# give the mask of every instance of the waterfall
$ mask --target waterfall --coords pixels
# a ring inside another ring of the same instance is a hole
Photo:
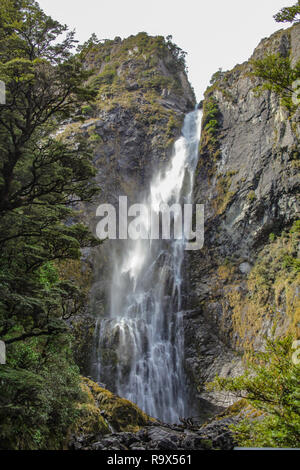
[[[120,251],[114,253],[114,266],[111,285],[109,318],[98,319],[96,328],[94,365],[92,374],[97,381],[113,383],[114,392],[134,402],[149,415],[160,419],[165,422],[178,422],[178,418],[187,416],[189,410],[186,401],[186,383],[183,365],[184,351],[184,340],[182,302],[182,268],[185,240],[172,238],[171,240],[125,240]],[[194,172],[197,163],[201,121],[201,112],[197,110],[186,115],[182,129],[182,135],[175,143],[172,157],[168,166],[153,177],[148,193],[142,202],[151,210],[158,213],[160,204],[191,203],[192,196]],[[144,230],[149,233],[149,221],[146,217],[140,220]]]

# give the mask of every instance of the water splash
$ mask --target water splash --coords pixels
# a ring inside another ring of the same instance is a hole
[[[179,416],[188,416],[188,404],[185,399],[186,395],[185,376],[183,367],[184,349],[184,340],[182,306],[182,266],[185,240],[129,240],[124,242],[122,251],[115,254],[110,296],[111,304],[110,318],[98,319],[95,335],[93,376],[96,380],[111,384],[117,394],[134,402],[147,413],[166,422],[178,422]],[[182,130],[182,136],[175,142],[173,156],[167,169],[158,173],[152,180],[148,195],[143,202],[151,210],[158,213],[161,202],[170,205],[174,203],[191,203],[192,196],[194,173],[197,162],[201,120],[201,112],[196,110],[186,115]],[[148,233],[150,229],[149,219],[145,217],[141,222],[144,230]]]

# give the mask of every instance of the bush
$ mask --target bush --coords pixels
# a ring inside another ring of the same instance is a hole
[[[263,447],[290,447],[294,448],[300,446],[300,393],[299,389],[300,377],[300,365],[293,362],[293,338],[291,336],[281,339],[266,339],[265,352],[255,353],[249,363],[247,372],[242,376],[235,378],[225,378],[217,377],[213,383],[209,384],[209,388],[231,391],[241,398],[246,398],[254,408],[262,412],[260,419],[244,419],[232,429],[240,446]]]
[[[8,349],[8,363],[0,368],[0,419],[1,423],[0,432],[1,449],[12,450],[63,449],[67,436],[68,430],[79,414],[75,404],[81,397],[79,369],[73,363],[69,346],[69,338],[63,335],[55,340],[50,340],[33,339],[29,341],[12,345]]]

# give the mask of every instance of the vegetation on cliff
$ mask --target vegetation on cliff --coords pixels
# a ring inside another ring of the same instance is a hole
[[[185,53],[172,42],[171,37],[151,37],[143,32],[125,39],[100,40],[94,35],[73,54],[74,33],[45,15],[34,0],[2,0],[0,7],[0,80],[6,83],[6,106],[0,106],[0,293],[0,337],[7,345],[7,364],[0,367],[0,449],[62,449],[70,433],[105,436],[113,429],[119,432],[135,432],[149,423],[149,418],[136,405],[111,393],[90,380],[80,377],[78,364],[82,362],[82,327],[79,321],[72,331],[69,326],[74,316],[85,311],[91,278],[89,269],[83,269],[80,261],[81,249],[98,244],[79,219],[78,203],[91,202],[98,189],[94,181],[96,160],[99,167],[107,157],[107,168],[117,159],[115,150],[120,144],[119,115],[128,113],[123,128],[130,120],[141,132],[141,139],[150,142],[162,159],[177,136],[185,112],[195,106],[195,98],[186,78]],[[223,312],[230,313],[232,343],[240,353],[254,348],[256,339],[265,325],[281,336],[290,333],[299,336],[300,309],[297,293],[299,286],[299,221],[268,234],[257,250],[256,259],[250,272],[241,276],[236,260],[220,256],[213,266],[216,282],[207,303],[213,304],[221,291]],[[291,337],[273,342],[267,341],[266,352],[258,354],[245,375],[236,379],[216,379],[215,386],[221,390],[237,392],[261,412],[259,421],[247,420],[234,428],[237,438],[242,445],[299,446],[299,365],[291,363]],[[270,53],[252,61],[251,67],[240,65],[230,72],[217,71],[213,78],[204,100],[199,170],[206,170],[217,191],[212,204],[217,217],[224,217],[240,182],[233,188],[232,181],[238,171],[232,170],[215,175],[221,159],[222,121],[220,97],[224,98],[228,107],[237,104],[229,88],[241,75],[260,80],[259,89],[277,93],[292,119],[299,106],[295,84],[300,77],[300,63],[293,64],[289,50],[287,54]],[[296,5],[283,9],[276,17],[276,21],[299,22],[299,0]],[[110,154],[105,147],[103,125],[113,131],[115,148]],[[245,203],[254,206],[257,196],[253,186],[246,188]],[[291,157],[291,168],[299,167],[299,151],[294,147]],[[59,43],[62,33],[66,37]],[[137,165],[143,168],[144,160]],[[286,158],[278,152],[277,157]]]
[[[275,20],[278,22],[298,23],[300,20],[300,1],[298,0],[293,6],[289,7],[285,7],[280,10],[276,15],[274,15]]]
[[[261,90],[265,89],[273,91],[281,96],[282,102],[291,112],[296,110],[300,100],[299,94],[300,64],[300,60],[292,67],[290,54],[286,55],[278,54],[266,53],[262,59],[251,60],[254,69],[253,74],[263,80],[263,84],[258,87],[257,90]],[[300,22],[300,1],[298,0],[296,4],[290,7],[286,7],[280,10],[273,18],[278,22],[286,22],[296,24]]]
[[[247,447],[299,447],[300,441],[300,399],[299,390],[300,372],[299,361],[296,357],[293,337],[288,336],[283,339],[266,339],[265,351],[253,354],[246,373],[236,378],[225,378],[217,377],[209,387],[232,392],[240,399],[244,399],[244,407],[248,402],[261,413],[244,419],[232,428],[239,445]]]
[[[221,405],[234,399],[230,393],[236,392],[236,398],[246,397],[257,410],[257,414],[236,428],[239,444],[247,446],[299,447],[299,364],[292,363],[292,344],[300,336],[299,283],[299,226],[297,204],[299,189],[299,23],[290,28],[280,31],[261,41],[250,60],[226,72],[219,70],[213,76],[203,104],[204,114],[196,190],[199,203],[209,193],[207,202],[206,243],[201,256],[192,261],[191,276],[196,294],[196,307],[202,314],[193,321],[191,330],[199,328],[201,334],[190,332],[190,344],[196,339],[200,342],[188,359],[192,365],[189,370],[196,378],[200,396]],[[267,353],[258,368],[247,363],[255,354],[258,358],[266,347]],[[221,375],[210,392],[204,391],[204,383],[210,381],[217,372]],[[268,340],[273,334],[277,337],[272,344],[276,354],[272,355]],[[244,368],[247,374],[236,380],[223,377],[239,375]],[[218,109],[217,119],[208,112],[214,102],[213,109]],[[269,401],[268,394],[274,394],[274,405]],[[299,16],[289,19],[297,23]]]
[[[187,99],[189,109],[193,108],[195,104],[195,98],[192,91],[182,100],[183,96],[190,87],[186,78],[185,53],[171,41],[171,37],[157,36],[153,37],[144,32],[123,40],[117,37],[113,40],[100,40],[94,35],[82,46],[78,50],[78,57],[92,73],[89,83],[96,93],[96,97],[91,106],[82,107],[82,117],[92,126],[99,116],[99,112],[112,112],[121,108],[131,113],[132,117],[145,132],[145,139],[157,139],[156,146],[160,148],[163,154],[171,146],[182,124]],[[102,143],[96,131],[89,134],[89,140],[94,140],[94,144],[99,149]],[[78,127],[76,123],[67,127],[67,134],[74,128],[78,133]],[[182,107],[182,113],[177,113],[176,106]]]
[[[300,238],[298,220],[289,231],[285,231],[279,235],[270,234],[270,239],[258,254],[256,262],[247,278],[247,288],[243,290],[236,288],[233,283],[226,296],[232,311],[233,330],[237,337],[237,345],[249,354],[255,345],[256,337],[261,330],[264,324],[274,325],[276,333],[282,336],[288,332],[296,337],[300,336],[300,305],[297,293],[300,280],[298,249]]]
[[[259,85],[256,89],[257,91],[266,90],[274,91],[276,93],[281,97],[283,105],[284,105],[292,112],[296,110],[299,104],[300,99],[298,95],[299,93],[299,85],[297,82],[300,78],[300,60],[295,67],[291,67],[291,61],[290,57],[284,57],[279,54],[268,54],[263,59],[253,60],[252,63],[254,70],[253,74],[263,80],[263,84]]]

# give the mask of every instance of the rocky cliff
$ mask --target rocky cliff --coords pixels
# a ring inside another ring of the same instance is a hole
[[[243,359],[249,349],[262,349],[265,334],[293,331],[296,335],[299,324],[299,274],[294,267],[299,248],[298,233],[293,224],[299,216],[299,124],[300,110],[289,111],[282,103],[278,95],[270,91],[256,92],[261,81],[252,74],[251,60],[227,72],[220,73],[205,93],[201,139],[193,202],[205,205],[205,247],[197,252],[185,252],[185,368],[195,404],[195,413],[203,417],[233,402],[232,397],[206,391],[205,386],[217,373],[224,376],[239,374],[243,369]],[[101,192],[95,204],[80,207],[79,217],[95,231],[97,205],[101,203],[117,203],[119,195],[127,195],[131,202],[146,187],[153,172],[169,159],[173,142],[179,134],[184,115],[195,106],[195,98],[186,76],[182,52],[168,40],[140,33],[123,41],[117,39],[87,46],[84,59],[87,67],[94,69],[93,82],[99,94],[95,103],[79,111],[77,118],[62,129],[63,138],[71,138],[74,133],[81,132],[94,145],[94,163],[97,169],[97,179]],[[112,252],[118,245],[106,240],[100,248],[90,249],[83,253],[83,270],[91,271],[92,277],[89,310],[90,316],[78,329],[78,360],[84,373],[88,370],[95,317],[108,315]],[[260,58],[269,53],[278,53],[283,57],[289,57],[294,66],[300,59],[300,24],[262,40],[251,58]],[[106,367],[111,375],[112,358],[108,355]],[[113,352],[114,338],[108,338],[108,346]],[[113,385],[106,381],[109,388]]]
[[[184,53],[167,38],[148,36],[145,32],[122,40],[117,38],[99,43],[90,41],[83,47],[82,56],[87,68],[93,70],[91,81],[97,92],[97,97],[92,105],[83,107],[73,121],[67,123],[61,130],[61,138],[72,139],[73,135],[79,133],[89,140],[94,149],[94,164],[97,169],[96,180],[101,191],[94,204],[82,205],[78,210],[78,219],[89,225],[94,235],[97,221],[96,210],[99,204],[110,203],[117,207],[119,196],[128,196],[128,204],[138,202],[137,196],[146,188],[153,173],[169,160],[174,142],[179,135],[185,114],[196,106],[194,93],[187,79],[184,61]],[[74,322],[74,330],[77,340],[77,360],[83,373],[88,373],[90,368],[94,326],[96,317],[107,316],[110,308],[109,299],[113,257],[113,251],[118,249],[118,242],[106,240],[100,248],[88,249],[83,252],[83,263],[78,277],[91,273],[90,288],[90,301],[86,314]],[[114,338],[108,338],[108,372],[107,376],[112,376],[113,361],[110,360],[114,345]],[[107,378],[107,385],[113,387]]]
[[[283,57],[289,57],[293,66],[300,60],[300,24],[289,29],[279,31],[267,39],[262,40],[249,61],[237,66],[231,71],[219,74],[212,86],[207,89],[203,106],[204,112],[199,160],[195,185],[194,201],[205,205],[205,241],[203,251],[188,253],[186,261],[186,269],[189,274],[188,289],[188,311],[185,316],[186,346],[186,370],[198,393],[198,397],[223,406],[230,403],[231,398],[207,393],[203,385],[218,373],[223,376],[239,374],[243,367],[242,357],[250,349],[262,349],[265,335],[293,332],[296,339],[299,332],[299,274],[295,268],[295,260],[299,254],[299,238],[295,227],[291,230],[293,223],[299,216],[299,164],[300,108],[290,111],[282,104],[278,95],[270,91],[256,91],[261,81],[253,75],[252,60],[261,58],[268,54],[279,54]]]

